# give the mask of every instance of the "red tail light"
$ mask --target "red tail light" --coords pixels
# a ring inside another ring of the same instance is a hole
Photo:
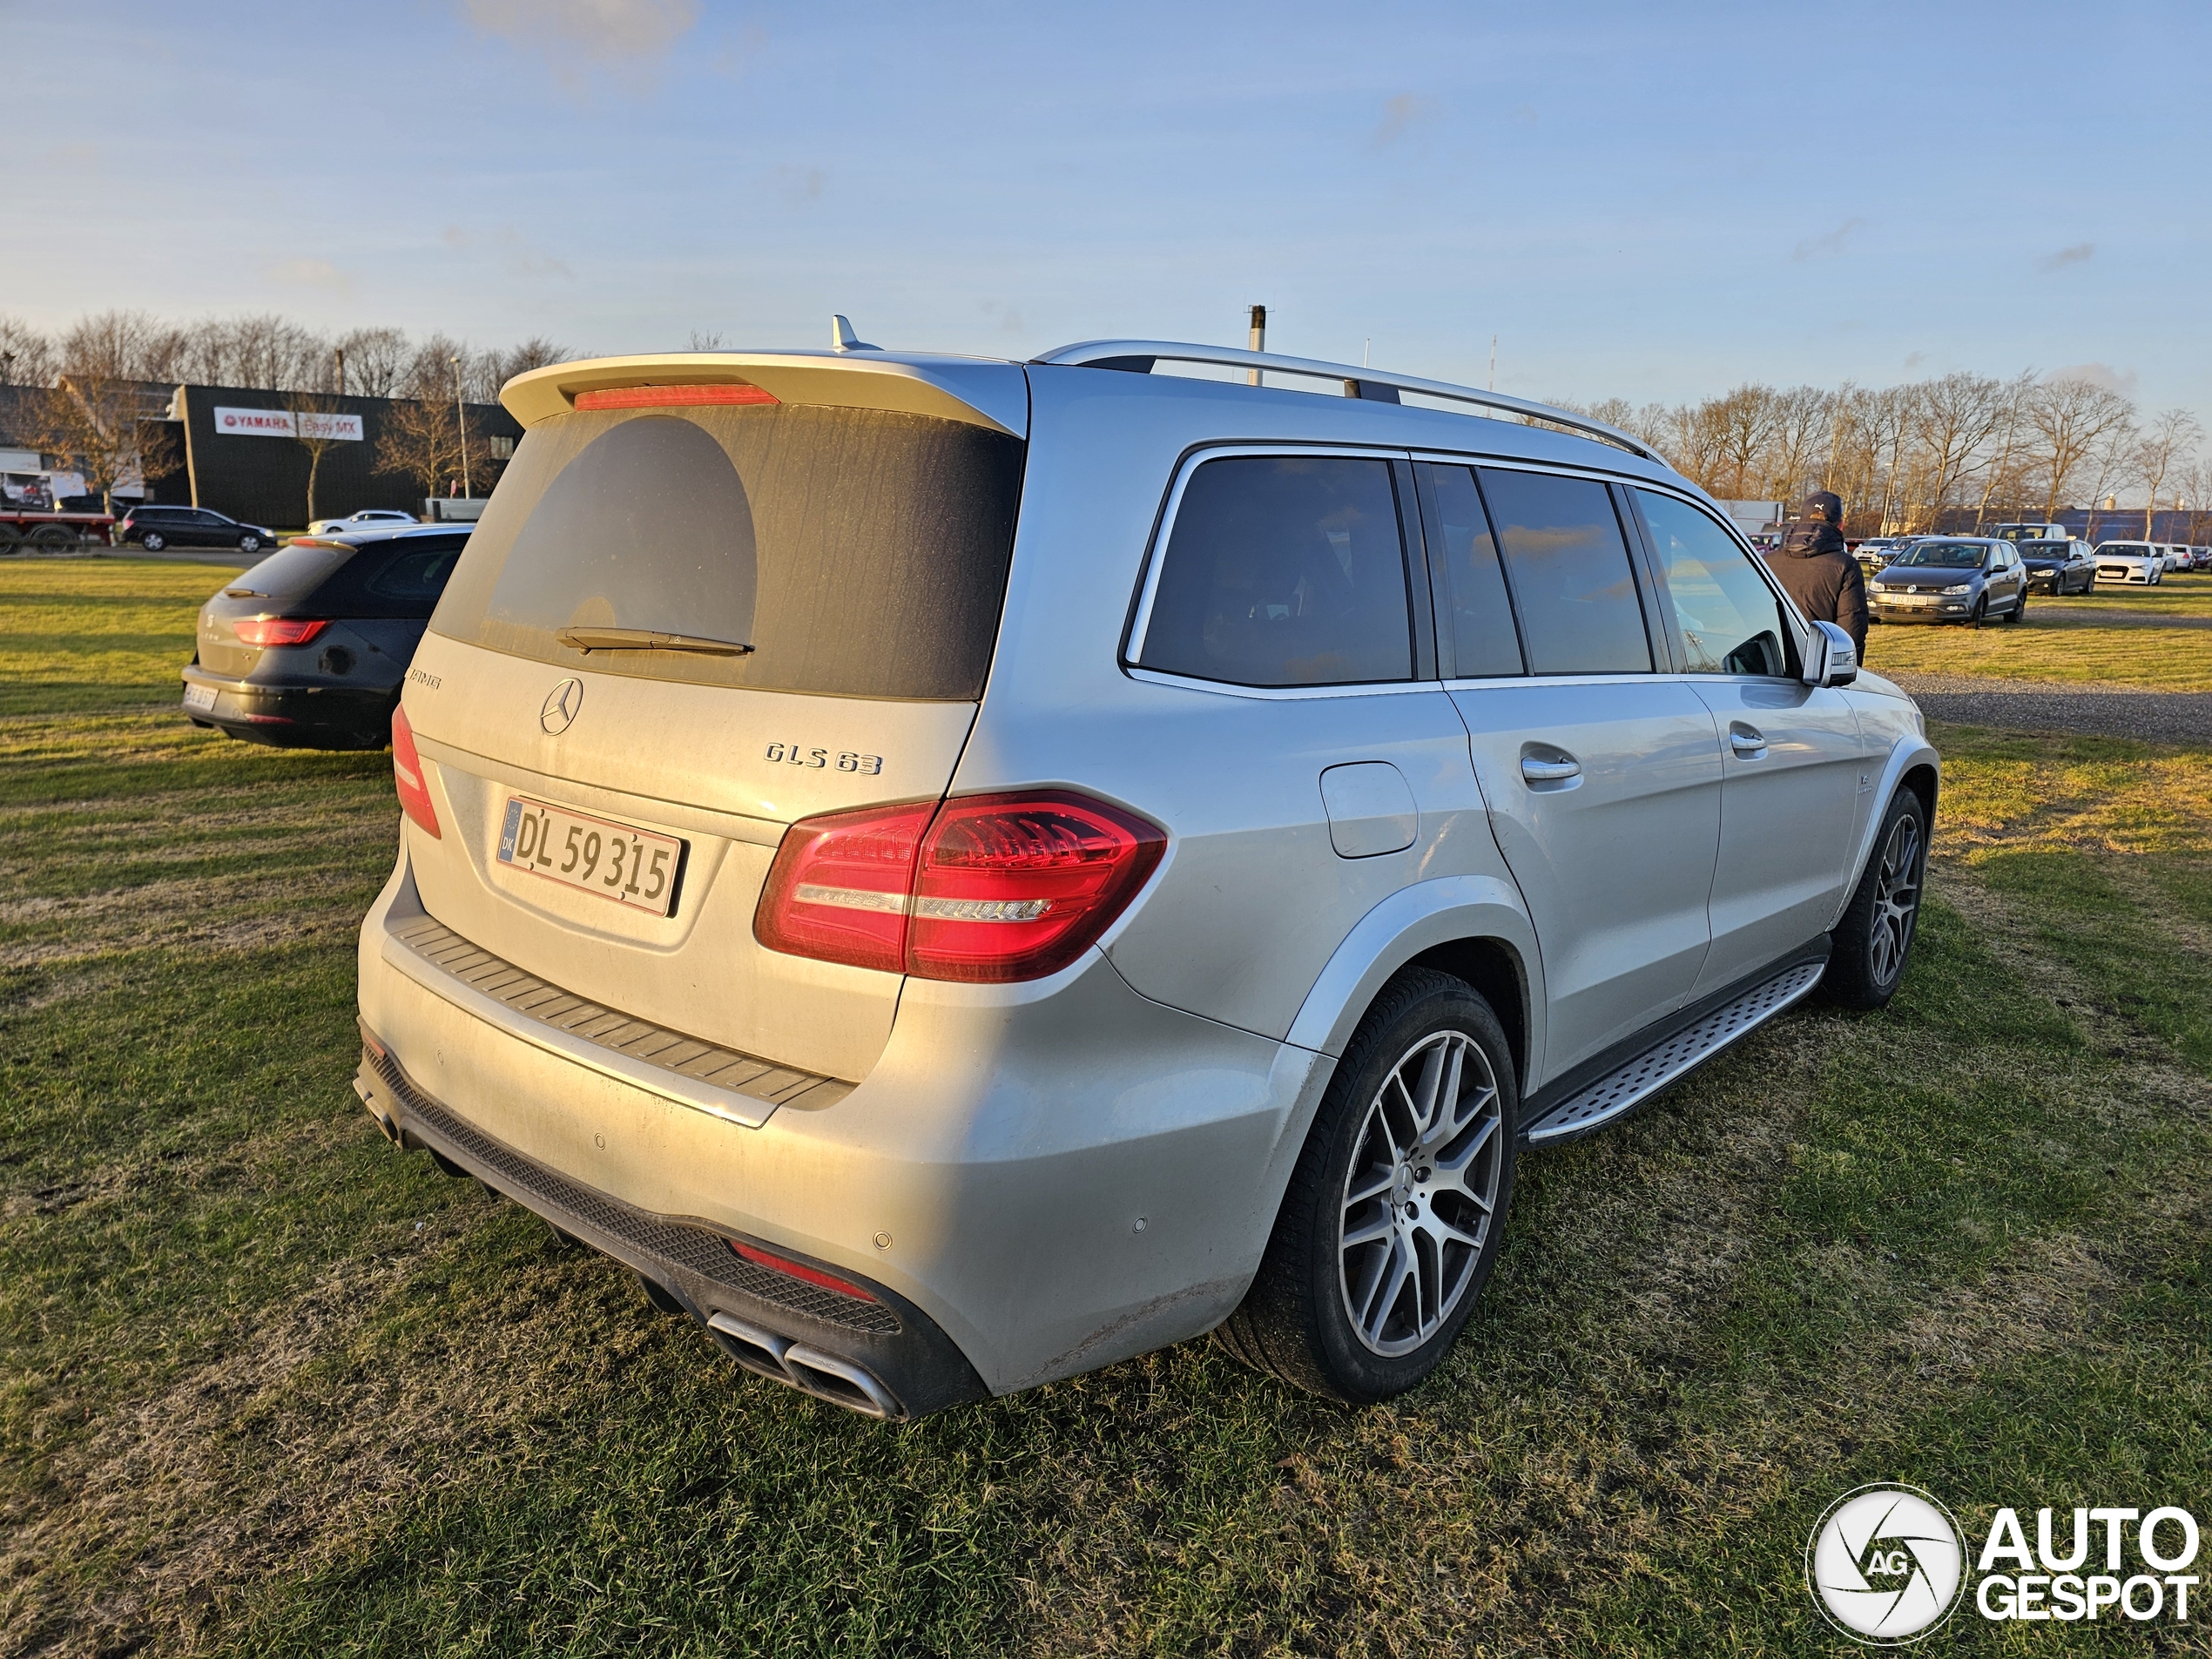
[[[434,839],[442,839],[442,833],[427,787],[424,772],[404,709],[395,707],[392,725],[393,760],[396,794],[407,817]]]
[[[892,972],[901,971],[915,856],[935,803],[926,801],[819,816],[793,825],[783,838],[756,911],[755,938],[769,949]]]
[[[237,635],[245,644],[263,647],[303,645],[319,637],[330,624],[328,620],[280,617],[240,618],[233,624]]]
[[[1119,809],[1072,792],[1024,792],[949,799],[934,811],[927,802],[828,815],[793,825],[780,846],[757,910],[755,937],[768,948],[934,979],[997,982],[1042,977],[1071,963],[1100,936],[1149,877],[1164,850],[1165,836],[1157,826]]]
[[[589,410],[670,407],[777,405],[779,400],[759,387],[740,383],[709,383],[630,387],[579,392],[574,398],[575,408]]]
[[[752,1245],[729,1239],[730,1248],[741,1258],[799,1280],[872,1303],[879,1299],[866,1288],[823,1271],[793,1261]]]

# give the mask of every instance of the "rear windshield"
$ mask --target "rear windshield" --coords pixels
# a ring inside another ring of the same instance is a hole
[[[343,544],[299,541],[286,546],[260,559],[230,585],[229,590],[246,590],[273,601],[293,602],[306,598],[353,555],[353,548]]]
[[[519,445],[434,614],[433,632],[549,664],[644,678],[810,693],[923,700],[979,698],[1002,606],[1023,462],[1022,441],[961,422],[882,411],[787,404],[667,412],[576,412],[534,427]],[[749,648],[745,653],[577,647],[556,635],[637,630]]]
[[[427,619],[431,614],[469,538],[464,534],[415,536],[364,544],[308,598],[304,608],[320,615],[366,619]]]

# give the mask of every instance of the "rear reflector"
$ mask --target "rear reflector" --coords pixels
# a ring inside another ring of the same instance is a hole
[[[396,793],[406,816],[432,838],[442,840],[442,832],[428,791],[424,771],[403,706],[395,709],[392,726],[393,763]]]
[[[1094,943],[1148,879],[1165,848],[1159,828],[1116,807],[1069,792],[1024,792],[948,799],[934,809],[924,802],[827,815],[792,825],[780,846],[756,913],[755,937],[769,949],[938,980],[999,982],[1042,977],[1070,964]]]
[[[872,1303],[878,1299],[867,1289],[829,1273],[779,1256],[765,1250],[732,1239],[729,1245],[737,1255],[749,1262],[814,1285]]]
[[[247,644],[261,647],[296,646],[308,644],[329,627],[329,620],[281,617],[240,618],[233,624],[239,637]]]
[[[628,387],[579,392],[574,398],[574,407],[580,410],[626,409],[646,408],[722,405],[775,405],[780,401],[758,386],[740,383],[710,383]]]

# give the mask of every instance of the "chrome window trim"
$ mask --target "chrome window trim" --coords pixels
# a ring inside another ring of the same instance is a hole
[[[1311,686],[1265,687],[1173,673],[1124,663],[1123,671],[1129,678],[1144,683],[1259,700],[1297,701],[1351,697],[1399,696],[1436,691],[1442,683],[1433,678],[1381,682],[1363,682]]]
[[[1390,691],[1436,685],[1434,678],[1422,679],[1412,672],[1404,679],[1314,686],[1262,687],[1147,668],[1141,662],[1164,563],[1164,557],[1190,479],[1207,462],[1226,458],[1278,456],[1286,455],[1393,462],[1408,459],[1407,452],[1399,447],[1351,445],[1291,440],[1277,442],[1227,442],[1195,447],[1182,455],[1145,555],[1137,601],[1120,656],[1120,667],[1130,677],[1195,687],[1231,690],[1240,695],[1338,695],[1372,689]],[[1414,584],[1408,570],[1406,594],[1409,629],[1413,624]],[[1418,668],[1418,655],[1409,637],[1409,669]],[[1411,560],[1414,550],[1406,546],[1401,523],[1401,558]]]

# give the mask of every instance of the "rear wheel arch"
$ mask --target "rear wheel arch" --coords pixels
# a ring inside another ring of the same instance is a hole
[[[1421,952],[1399,968],[1431,968],[1465,981],[1487,1002],[1504,1029],[1511,1052],[1518,1086],[1525,1094],[1531,1076],[1528,1049],[1530,979],[1519,952],[1508,942],[1493,936],[1475,936],[1447,941]]]
[[[1924,763],[1910,768],[1900,780],[1900,786],[1912,789],[1919,799],[1925,810],[1929,825],[1932,826],[1935,819],[1939,783],[1935,766]]]

